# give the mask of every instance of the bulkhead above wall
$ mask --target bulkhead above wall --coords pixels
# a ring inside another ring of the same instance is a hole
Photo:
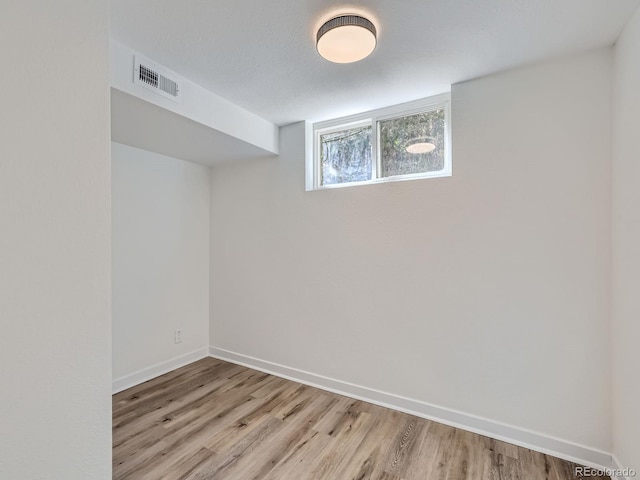
[[[113,141],[181,159],[209,165],[221,162],[255,158],[271,157],[278,154],[278,126],[222,98],[121,44],[111,41],[111,136]]]

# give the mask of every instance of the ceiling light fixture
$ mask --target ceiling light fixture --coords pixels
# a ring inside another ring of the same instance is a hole
[[[424,141],[413,143],[407,146],[406,149],[407,152],[413,154],[419,154],[428,153],[434,151],[436,147],[433,143],[431,143]]]
[[[377,37],[376,29],[373,23],[367,19],[358,15],[341,15],[333,18],[322,25],[317,33],[317,51],[324,58],[335,63],[352,63],[363,59],[370,55],[376,47]]]

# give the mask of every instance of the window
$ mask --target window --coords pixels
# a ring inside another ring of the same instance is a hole
[[[329,185],[370,180],[372,176],[372,155],[371,140],[372,128],[371,123],[358,126],[354,124],[347,129],[343,126],[336,130],[325,131],[319,135],[320,149],[320,179],[322,185]]]
[[[307,174],[307,190],[401,180],[449,176],[451,171],[449,94],[422,100],[332,121],[313,124],[313,163],[307,160],[307,167],[313,174]]]

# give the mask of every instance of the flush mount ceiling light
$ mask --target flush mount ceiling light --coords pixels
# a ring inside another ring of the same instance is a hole
[[[436,146],[432,143],[428,142],[426,138],[419,138],[413,140],[406,148],[406,152],[413,154],[422,154],[431,152],[435,150]]]
[[[316,40],[318,53],[324,58],[335,63],[352,63],[363,59],[370,55],[377,46],[376,29],[373,23],[366,18],[356,15],[341,15],[333,18],[322,25],[318,31]]]

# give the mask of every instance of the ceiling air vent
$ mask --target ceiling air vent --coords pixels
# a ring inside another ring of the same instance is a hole
[[[180,92],[179,87],[179,79],[174,73],[160,66],[141,57],[136,56],[134,70],[134,83],[170,99],[178,101]]]

